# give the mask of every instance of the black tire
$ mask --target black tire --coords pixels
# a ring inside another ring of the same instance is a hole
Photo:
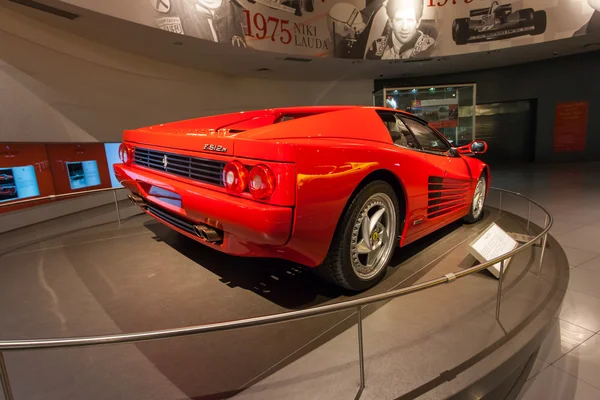
[[[526,8],[528,9],[523,9],[518,11],[518,17],[520,21],[526,22],[530,22],[534,21],[535,13],[533,9],[531,8]]]
[[[395,193],[392,187],[384,181],[373,181],[364,186],[354,197],[343,212],[332,240],[329,251],[323,263],[315,269],[317,274],[331,283],[353,291],[362,291],[372,287],[382,279],[387,270],[387,265],[393,256],[403,216],[400,216],[400,207]],[[353,230],[363,208],[372,196],[377,194],[386,194],[391,200],[395,214],[395,227],[392,238],[393,246],[389,254],[382,262],[384,266],[376,275],[369,279],[364,279],[357,274],[352,266],[351,255],[351,245]]]
[[[536,11],[533,18],[534,24],[534,31],[530,34],[533,35],[537,35],[545,33],[547,25],[547,18],[546,11],[542,10],[540,11]]]
[[[461,18],[459,19],[455,19],[453,23],[452,30],[452,35],[453,39],[457,45],[462,45],[467,44],[470,35],[469,18]]]
[[[481,220],[484,214],[483,209],[483,205],[481,205],[481,210],[477,214],[476,209],[474,198],[472,198],[469,213],[469,214],[463,218],[464,222],[471,224],[475,223]],[[478,181],[479,186],[479,182],[483,181],[484,187],[483,201],[484,201],[487,193],[487,179],[483,174]],[[473,195],[476,196],[476,190]]]

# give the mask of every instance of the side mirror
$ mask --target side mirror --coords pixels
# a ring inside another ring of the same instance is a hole
[[[467,145],[459,147],[457,149],[460,154],[482,154],[486,152],[488,148],[487,142],[479,140],[476,140]]]
[[[470,146],[471,148],[471,152],[475,154],[482,154],[486,152],[488,147],[487,143],[484,141],[479,141],[475,140],[477,141],[472,142]]]

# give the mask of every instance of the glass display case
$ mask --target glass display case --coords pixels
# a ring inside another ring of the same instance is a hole
[[[373,94],[374,105],[397,109],[409,112],[424,119],[437,129],[455,146],[468,144],[475,139],[475,120],[476,88],[476,84],[466,84],[464,85],[440,86],[385,88]]]

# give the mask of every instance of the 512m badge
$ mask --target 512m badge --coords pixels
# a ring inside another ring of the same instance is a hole
[[[220,145],[209,144],[205,144],[203,148],[203,150],[218,152],[223,152],[223,153],[227,152],[227,148]]]

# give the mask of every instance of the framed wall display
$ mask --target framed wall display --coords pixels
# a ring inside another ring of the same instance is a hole
[[[117,179],[114,172],[113,165],[116,164],[121,163],[118,152],[119,147],[122,143],[104,143],[105,153],[109,171],[111,186],[114,188],[122,187],[121,183]]]
[[[50,169],[46,148],[44,144],[30,144],[0,143],[0,203],[7,203],[30,198],[55,194],[52,176]],[[22,206],[1,207],[0,212],[5,212],[24,207]]]
[[[588,101],[580,101],[578,102],[570,102],[560,103],[556,104],[554,131],[554,152],[580,152],[585,150],[586,144],[586,139],[588,115]]]
[[[0,143],[0,205],[0,213],[8,212],[49,203],[49,199],[11,205],[12,202],[39,197],[45,197],[58,194],[74,193],[97,189],[123,187],[116,178],[112,169],[114,164],[121,162],[118,153],[119,143],[54,143],[50,144],[36,143]]]
[[[55,188],[57,194],[61,194],[93,189],[108,188],[112,187],[109,170],[108,162],[106,156],[105,148],[103,143],[81,143],[79,144],[47,144],[47,150],[49,159]]]

